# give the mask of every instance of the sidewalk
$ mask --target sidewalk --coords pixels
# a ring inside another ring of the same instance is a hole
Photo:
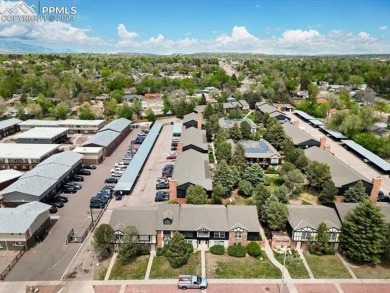
[[[145,275],[145,280],[149,280],[151,268],[152,266],[153,260],[156,255],[156,251],[152,251],[151,250],[150,255],[147,268]]]
[[[110,275],[113,267],[115,263],[116,259],[118,255],[118,253],[116,252],[114,252],[113,257],[112,257],[108,268],[104,279],[105,281],[109,280]]]
[[[299,248],[296,249],[299,254],[302,261],[309,275],[310,279],[315,279],[314,274],[313,274],[311,269],[306,260],[301,249]]]

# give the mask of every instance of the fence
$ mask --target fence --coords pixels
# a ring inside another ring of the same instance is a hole
[[[18,253],[8,266],[4,270],[0,275],[0,280],[3,281],[8,274],[18,261],[26,251],[25,247],[23,247]]]

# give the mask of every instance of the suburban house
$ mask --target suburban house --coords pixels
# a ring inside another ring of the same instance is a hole
[[[285,112],[293,112],[296,108],[292,105],[288,103],[274,103],[273,106],[277,108],[278,111]]]
[[[27,250],[31,248],[34,244],[44,238],[51,224],[49,210],[51,206],[40,202],[34,201],[35,202],[26,203],[13,208],[0,208],[0,250],[20,250],[24,248]]]
[[[212,189],[212,182],[210,170],[207,153],[201,153],[192,149],[188,150],[178,154],[172,176],[172,178],[169,182],[170,199],[174,200],[178,198],[185,198],[186,192],[188,187],[192,185],[199,185],[203,187],[210,197]]]
[[[316,240],[318,227],[322,222],[326,223],[329,236],[329,244],[336,249],[338,248],[340,240],[339,239],[341,227],[341,222],[336,212],[333,208],[319,205],[288,205],[288,218],[287,229],[291,238],[299,249],[303,244],[308,244]]]
[[[177,149],[177,153],[180,153],[191,149],[202,153],[208,153],[208,145],[206,137],[206,132],[207,131],[192,127],[187,129],[186,129],[182,132],[180,141],[178,144]]]
[[[309,148],[313,146],[320,146],[320,142],[315,138],[297,126],[294,125],[289,123],[283,123],[282,125],[286,135],[293,143],[295,147],[298,147],[304,149]]]
[[[223,102],[223,107],[225,112],[228,112],[235,109],[239,109],[243,111],[244,112],[249,112],[250,108],[248,102],[244,100],[234,101],[236,100],[231,100],[230,102],[224,103]]]
[[[52,155],[59,152],[59,144],[24,144],[4,143],[0,144],[0,169],[13,169],[21,171],[27,171],[32,169],[38,164],[46,159]]]
[[[201,129],[202,127],[203,121],[202,116],[199,115],[201,114],[197,114],[192,112],[192,113],[187,114],[184,116],[182,122],[184,130],[185,129],[192,127],[198,128]]]
[[[160,99],[161,99],[161,96],[163,96],[159,93],[146,93],[143,98],[145,100]]]
[[[4,137],[8,136],[20,131],[20,128],[19,123],[23,122],[19,119],[13,118],[2,121],[0,121],[0,139]]]
[[[245,150],[245,155],[247,163],[255,163],[259,164],[262,168],[266,169],[269,167],[273,167],[275,168],[281,164],[282,158],[280,154],[276,150],[269,142],[263,139],[258,140],[260,141],[246,140],[241,140],[240,142],[243,146]],[[234,152],[235,144],[233,140],[229,139],[228,141],[232,146]]]
[[[56,127],[36,127],[16,135],[15,136],[17,143],[32,144],[59,144],[64,143],[67,139],[68,128]]]
[[[258,127],[252,120],[248,118],[234,119],[230,119],[220,118],[219,120],[219,124],[221,128],[226,129],[228,129],[232,127],[236,124],[239,126],[244,121],[246,121],[251,127],[251,132],[254,133],[257,131]]]
[[[280,106],[280,110],[272,105],[268,103],[264,102],[260,102],[256,103],[256,110],[260,111],[261,113],[266,114],[266,113],[271,117],[276,119],[279,123],[283,123],[290,122],[291,120],[291,118],[290,118],[281,111],[281,107]]]
[[[347,164],[336,157],[330,152],[315,146],[304,150],[304,152],[308,159],[310,160],[328,164],[330,168],[332,179],[339,191],[338,195],[344,195],[345,191],[350,187],[355,185],[358,181],[362,181],[362,182],[366,188],[366,191],[369,195],[373,189],[374,191],[373,184],[367,178]],[[379,188],[381,183],[379,182]],[[326,138],[321,138],[322,140]]]
[[[241,245],[245,246],[249,241],[260,241],[260,227],[257,214],[257,210],[255,206],[213,205],[178,205],[157,205],[150,207],[125,207],[113,210],[109,223],[114,229],[114,234],[117,240],[116,243],[120,244],[120,238],[123,234],[125,227],[131,225],[137,228],[139,235],[138,240],[140,244],[147,245],[152,250],[162,247],[166,244],[169,244],[174,232],[179,232],[183,234],[187,242],[192,244],[195,249],[201,246],[206,247],[210,247],[214,245],[222,245],[226,248],[232,245]]]

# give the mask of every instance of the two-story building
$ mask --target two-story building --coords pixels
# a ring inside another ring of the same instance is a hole
[[[17,143],[32,144],[59,144],[64,143],[67,139],[68,128],[56,127],[36,127],[27,131],[20,133],[15,136]]]
[[[2,121],[0,121],[0,139],[18,132],[20,131],[20,128],[19,123],[23,122],[19,119],[13,118]]]

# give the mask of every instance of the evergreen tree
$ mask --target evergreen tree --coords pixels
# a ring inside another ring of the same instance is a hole
[[[309,160],[306,156],[305,154],[301,154],[295,161],[295,165],[299,170],[304,171],[307,166],[309,162]]]
[[[226,141],[222,141],[224,142],[218,142],[216,145],[215,154],[217,158],[218,161],[224,160],[229,163],[231,159],[232,153],[232,145],[228,142]]]
[[[261,183],[264,183],[264,170],[256,163],[255,163],[245,168],[247,169],[244,170],[244,171],[242,175],[242,179],[244,179],[248,181],[253,185],[251,186],[256,186]]]
[[[187,203],[189,204],[193,204],[197,205],[206,204],[207,202],[207,196],[206,192],[201,185],[193,185],[187,188],[186,195]]]
[[[238,189],[241,194],[245,196],[248,196],[252,194],[253,188],[252,184],[248,181],[244,179],[240,181],[239,181],[238,185]]]
[[[288,217],[288,213],[287,208],[285,204],[279,202],[277,198],[272,194],[266,201],[262,209],[261,214],[261,221],[265,223],[272,231],[276,230],[277,231],[285,229]]]
[[[189,256],[187,245],[185,238],[181,233],[177,232],[175,232],[172,237],[171,240],[169,252],[168,257],[167,257],[170,264],[172,268],[177,268],[182,266],[187,263]]]
[[[289,188],[290,192],[290,194],[294,194],[295,191],[300,189],[303,186],[304,182],[304,177],[302,173],[297,169],[295,169],[293,170],[288,172],[284,177],[286,186]]]
[[[254,122],[257,124],[261,123],[263,119],[263,115],[261,111],[255,111]]]
[[[329,243],[328,245],[329,240],[329,236],[326,223],[322,222],[319,226],[317,230],[316,248],[318,253],[322,254],[325,249],[329,247]]]
[[[235,123],[229,130],[229,134],[230,138],[234,140],[235,141],[241,140],[242,139],[242,135],[241,130],[237,123]]]
[[[287,204],[289,201],[289,195],[287,187],[285,185],[281,185],[283,186],[276,187],[272,192],[273,195],[277,197],[279,202]]]
[[[128,263],[130,261],[137,255],[138,241],[138,233],[137,229],[133,226],[127,226],[124,231],[124,234],[120,246],[118,254],[118,257],[122,264]]]
[[[266,130],[263,136],[263,138],[269,142],[269,143],[277,149],[280,150],[283,145],[285,140],[286,140],[286,136],[283,127],[277,122],[269,125]]]
[[[260,216],[261,210],[266,201],[270,196],[271,198],[271,192],[262,184],[258,184],[255,188],[252,195],[253,199],[258,211],[258,215]]]
[[[111,225],[107,224],[102,224],[98,226],[94,233],[93,240],[93,246],[94,248],[102,258],[105,258],[111,255],[113,249],[114,237],[114,231]]]
[[[367,198],[368,194],[366,193],[366,189],[362,181],[358,181],[355,185],[348,188],[344,195],[345,195],[344,201],[347,202],[353,202],[355,203],[360,202],[365,199]]]
[[[212,200],[213,204],[222,204],[222,199],[225,195],[226,194],[226,190],[221,184],[217,184],[213,187],[212,194]]]
[[[310,181],[310,185],[316,189],[319,190],[326,181],[331,180],[332,176],[331,178],[330,168],[328,164],[319,162],[317,161],[310,161],[305,170],[306,171],[306,175],[309,181]]]
[[[217,184],[221,184],[228,191],[232,190],[232,189],[235,184],[235,176],[232,170],[228,165],[225,160],[221,160],[218,164],[214,174],[214,182]]]
[[[320,202],[324,203],[329,202],[333,202],[338,192],[338,190],[333,181],[332,180],[328,180],[323,183],[321,192],[318,198]]]
[[[242,144],[238,142],[235,146],[235,147],[231,160],[231,164],[236,167],[241,174],[244,172],[246,165],[245,149]]]
[[[249,139],[251,135],[251,128],[250,124],[246,121],[242,121],[240,125],[240,129],[242,134],[242,137],[245,139]]]
[[[202,93],[201,98],[199,102],[199,105],[206,105],[207,103],[206,98],[204,94],[205,93]]]
[[[383,215],[379,207],[369,201],[369,199],[365,199],[353,210],[348,213],[344,220],[342,226],[340,239],[343,244],[343,249],[346,253],[347,257],[355,261],[376,264],[380,262],[380,257],[384,250],[384,246],[386,242],[387,228]]]
[[[211,104],[207,104],[203,113],[203,118],[207,120],[208,120],[210,116],[214,114],[214,109]]]

